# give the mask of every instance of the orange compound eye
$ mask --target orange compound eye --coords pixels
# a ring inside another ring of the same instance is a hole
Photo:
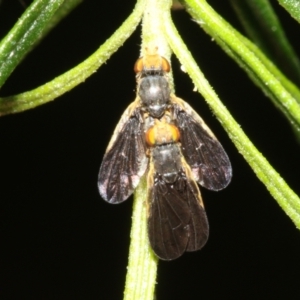
[[[135,62],[134,67],[134,72],[136,73],[140,73],[143,69],[143,61],[144,57],[141,57]]]
[[[157,120],[154,126],[150,128],[149,129],[146,133],[146,141],[149,146],[153,146],[172,143],[178,142],[180,138],[180,133],[178,129],[175,125],[162,122]]]
[[[146,143],[150,146],[155,146],[155,127],[151,127],[146,133]]]
[[[167,59],[161,56],[157,53],[158,49],[157,47],[151,48],[146,47],[145,50],[145,55],[137,60],[134,66],[134,69],[135,73],[139,73],[143,71],[156,70],[158,71],[169,72],[170,70],[170,65]]]
[[[167,59],[161,56],[161,66],[163,71],[166,72],[170,72],[170,68],[171,68],[169,63]]]
[[[169,72],[170,70],[170,65],[166,58],[163,57],[158,55],[152,55],[150,56],[146,56],[139,58],[136,62],[134,66],[134,71],[135,73],[139,73],[145,70],[157,70],[165,72]]]
[[[180,138],[180,134],[179,130],[175,125],[171,124],[169,124],[170,131],[172,134],[172,138],[173,142],[178,142]]]

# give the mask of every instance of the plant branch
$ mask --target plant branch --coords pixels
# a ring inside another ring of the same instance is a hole
[[[291,44],[290,44],[278,17],[277,16],[269,0],[230,0],[231,3],[240,21],[248,35],[251,39],[265,54],[271,60],[296,84],[300,85],[300,62]]]
[[[140,299],[151,300],[155,298],[155,292],[156,276],[158,259],[153,252],[149,243],[147,228],[147,207],[148,195],[145,175],[135,192],[132,221],[131,238],[129,257],[124,295],[124,299]],[[142,42],[141,55],[145,55],[145,48],[158,47],[159,54],[169,59],[171,54],[170,49],[163,32],[161,15],[163,11],[170,11],[171,2],[168,0],[149,0],[145,9],[142,26]]]
[[[28,8],[7,35],[1,40],[0,47],[0,88],[19,63],[32,47],[37,40],[42,34],[45,28],[55,13],[57,11],[64,1],[62,0],[35,0]]]
[[[41,41],[41,40],[45,38],[50,31],[59,24],[59,22],[63,19],[70,13],[80,4],[84,1],[82,0],[64,0],[64,1],[59,8],[55,13],[47,24],[41,35],[34,44],[33,47],[37,46]]]
[[[131,241],[129,251],[129,256],[126,279],[124,294],[124,300],[138,299],[145,300],[150,300],[154,299],[158,258],[154,254],[149,244],[147,228],[147,192],[146,175],[141,180],[141,181],[134,194],[134,198],[132,220],[132,224],[130,236]]]
[[[164,21],[164,30],[172,49],[187,72],[189,74],[198,90],[203,96],[226,131],[238,150],[244,157],[256,174],[259,179],[263,182],[271,194],[286,213],[292,220],[299,229],[300,227],[300,200],[297,195],[293,192],[285,182],[262,155],[255,147],[242,130],[219,99],[217,95],[207,81],[194,60],[184,43],[181,39],[173,23],[172,22],[170,13],[166,13],[161,17]],[[207,5],[204,1],[200,1],[202,6]],[[240,46],[239,41],[236,41],[236,47]]]
[[[92,55],[80,64],[77,66],[49,82],[31,91],[8,97],[2,98],[0,100],[0,116],[3,115],[19,112],[39,106],[53,100],[83,82],[99,68],[104,63],[109,59],[112,54],[118,50],[129,37],[136,28],[141,19],[145,6],[146,0],[139,0],[136,5],[133,12],[112,36]]]
[[[297,0],[278,0],[279,3],[289,12],[292,17],[300,23],[300,8],[299,1]]]
[[[240,34],[217,14],[204,0],[185,0],[188,12],[193,16],[202,28],[214,38],[224,50],[240,64],[247,72],[252,80],[261,87],[263,91],[267,94],[278,108],[282,111],[289,121],[291,125],[293,125],[296,133],[300,130],[300,108],[299,99],[300,91],[267,59],[263,53],[248,40]]]

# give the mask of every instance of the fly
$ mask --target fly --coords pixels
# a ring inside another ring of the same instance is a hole
[[[169,86],[167,74],[170,70],[170,66],[167,60],[159,55],[156,48],[146,50],[146,56],[138,59],[133,70],[137,73],[138,93],[142,107],[146,111],[152,116],[156,118],[160,118],[166,113],[171,115],[180,132],[182,149],[183,154],[187,162],[190,166],[194,175],[195,180],[202,186],[210,190],[218,191],[226,187],[230,182],[232,175],[232,170],[230,161],[222,146],[202,119],[193,109],[188,103],[172,94]]]

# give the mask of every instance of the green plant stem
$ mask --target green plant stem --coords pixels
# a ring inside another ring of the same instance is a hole
[[[65,0],[35,0],[28,8],[11,30],[2,40],[0,44],[0,88],[15,68],[27,53],[31,49],[33,45],[42,34],[43,31],[55,13],[64,1]]]
[[[245,68],[252,79],[255,78],[254,80],[273,101],[278,108],[283,112],[289,121],[294,127],[296,131],[300,131],[300,105],[292,95],[292,91],[288,91],[288,87],[292,84],[284,84],[289,81],[282,75],[279,77],[274,76],[270,71],[267,64],[264,63],[255,52],[244,43],[245,37],[241,38],[241,35],[218,15],[204,0],[185,0],[188,11],[198,22],[206,32],[208,32],[221,46],[227,53],[233,57]],[[256,52],[260,52],[260,57],[265,57],[256,47]],[[278,76],[281,72],[277,71],[276,75]]]
[[[118,50],[129,37],[136,28],[141,19],[146,2],[146,0],[139,0],[136,5],[133,12],[112,36],[92,55],[80,64],[72,69],[49,82],[31,91],[0,99],[0,116],[3,115],[19,112],[39,106],[53,100],[83,82],[99,68],[102,64],[106,62],[113,53]]]
[[[275,63],[295,84],[300,84],[300,62],[291,44],[290,44],[282,26],[269,0],[230,0],[231,3],[239,19],[251,40]]]
[[[64,18],[74,9],[80,4],[84,1],[82,0],[64,0],[64,1],[60,7],[56,12],[49,23],[48,23],[44,33],[45,34],[52,30],[60,21]]]
[[[149,243],[147,228],[147,206],[148,196],[146,178],[143,178],[135,192],[132,221],[131,237],[131,241],[129,253],[129,258],[124,295],[124,299],[129,300],[133,299],[146,300],[154,300],[156,277],[158,259],[153,252]],[[171,51],[165,37],[163,32],[161,15],[162,11],[170,10],[171,1],[166,0],[148,0],[143,17],[142,28],[142,41],[141,56],[145,55],[145,48],[158,47],[159,54],[170,60]],[[172,81],[172,74],[169,79]]]
[[[42,34],[34,44],[33,47],[37,46],[41,41],[44,37],[45,38],[50,31],[59,24],[60,21],[65,18],[68,14],[72,12],[72,10],[76,8],[77,6],[83,2],[83,0],[64,0],[64,1],[59,8],[55,13],[47,24],[45,28],[42,33]]]
[[[165,13],[162,17],[165,26],[164,29],[171,47],[185,69],[192,79],[199,92],[201,93],[226,131],[238,150],[244,157],[256,174],[259,179],[261,180],[278,203],[299,229],[300,229],[300,200],[296,194],[291,190],[285,182],[256,148],[247,137],[240,127],[235,121],[226,108],[221,102],[216,94],[205,78],[184,43],[181,39],[171,19],[170,13]],[[203,11],[209,9],[204,1],[199,1],[198,4],[202,6]],[[237,40],[237,45],[234,46],[238,48],[240,44]]]
[[[157,267],[158,260],[153,253],[149,245],[147,226],[147,186],[145,176],[141,181],[135,192],[134,197],[132,220],[132,224],[130,236],[131,240],[129,251],[129,257],[124,294],[124,300],[138,299],[141,300],[150,300],[154,299]]]
[[[289,12],[292,17],[300,23],[300,9],[299,0],[278,0],[279,3]]]

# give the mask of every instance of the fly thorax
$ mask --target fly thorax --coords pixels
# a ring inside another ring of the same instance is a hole
[[[174,183],[177,179],[181,170],[181,155],[178,144],[174,143],[170,143],[172,144],[167,144],[154,147],[152,150],[153,159],[154,167],[157,173],[163,178],[165,182],[170,183]]]
[[[140,82],[139,89],[138,93],[141,100],[142,104],[151,116],[156,118],[160,118],[164,113],[169,103],[170,99],[170,90],[168,82],[165,77],[161,76],[149,76],[143,78]]]

